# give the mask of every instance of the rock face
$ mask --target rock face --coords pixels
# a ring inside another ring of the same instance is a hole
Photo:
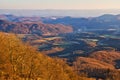
[[[4,20],[0,20],[0,31],[9,32],[11,32],[21,34],[31,34],[46,35],[56,35],[65,33],[69,33],[73,32],[73,31],[72,27],[68,26],[65,26],[61,24],[55,24],[57,25],[49,24],[45,24],[41,22],[9,22]]]

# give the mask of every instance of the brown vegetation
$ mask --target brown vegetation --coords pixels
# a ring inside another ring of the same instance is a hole
[[[0,20],[0,30],[6,32],[11,32],[15,33],[19,34],[17,33],[22,34],[31,34],[46,35],[44,36],[49,35],[56,35],[64,33],[69,33],[73,31],[72,29],[73,28],[69,26],[65,26],[61,24],[55,24],[57,25],[49,24],[45,24],[41,22],[11,22]]]
[[[73,66],[74,70],[78,72],[80,74],[82,73],[87,75],[89,77],[93,77],[97,79],[110,80],[120,80],[120,77],[117,75],[120,75],[120,71],[117,69],[115,68],[120,68],[119,61],[120,63],[119,59],[120,61],[120,53],[115,51],[98,51],[91,53],[90,56],[84,57],[79,57],[76,59],[77,60],[73,62]]]
[[[24,44],[18,40],[14,35],[10,35],[7,33],[0,33],[0,80],[57,80],[55,79],[60,80],[89,80],[88,78],[82,77],[77,76],[70,67],[67,66],[62,60],[56,59],[52,59],[36,51],[32,48],[26,45],[22,45]]]
[[[97,59],[98,60],[103,61],[107,63],[109,63],[115,65],[115,61],[118,60],[120,60],[120,52],[112,51],[96,51],[98,52],[91,53],[90,57],[93,58]]]

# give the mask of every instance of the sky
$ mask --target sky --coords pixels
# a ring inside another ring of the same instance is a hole
[[[0,0],[0,9],[120,9],[120,0]]]

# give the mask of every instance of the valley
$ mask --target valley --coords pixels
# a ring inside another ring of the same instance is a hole
[[[63,17],[57,17],[53,18],[45,17],[19,17],[12,15],[0,15],[0,31],[5,33],[6,34],[15,34],[15,36],[25,44],[29,45],[30,46],[37,51],[39,55],[44,55],[53,59],[59,60],[59,58],[61,60],[71,68],[73,69],[73,72],[77,73],[80,77],[84,77],[80,79],[83,80],[99,80],[97,79],[106,80],[119,80],[120,78],[118,75],[120,75],[120,32],[119,25],[120,27],[119,20],[120,22],[119,15],[110,15],[106,14],[108,15],[103,15],[98,17],[90,18],[83,18]],[[49,61],[47,64],[51,65],[50,64]],[[31,49],[27,49],[28,51]],[[49,58],[45,58],[46,60]],[[44,63],[42,66],[44,67]],[[77,78],[73,79],[77,80]],[[44,60],[43,57],[42,60]],[[14,74],[17,75],[17,74],[18,73]],[[59,61],[57,62],[60,63]]]
[[[119,77],[115,77],[120,73],[119,69],[120,69],[119,59],[120,60],[120,39],[118,36],[119,35],[112,34],[114,35],[108,33],[104,34],[102,34],[98,32],[75,32],[73,33],[62,34],[55,36],[41,36],[41,38],[36,38],[35,40],[35,37],[32,39],[31,40],[24,36],[24,39],[28,41],[25,41],[30,44],[43,54],[47,55],[53,58],[59,58],[63,60],[70,66],[79,74],[81,75],[82,74],[86,75],[89,77],[103,79],[103,80],[108,78],[110,78],[105,76],[114,76],[116,79],[117,80],[119,79]],[[108,71],[109,69],[109,73]],[[93,74],[94,73],[96,74]]]

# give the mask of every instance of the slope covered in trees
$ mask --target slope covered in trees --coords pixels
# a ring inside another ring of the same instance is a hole
[[[6,33],[0,33],[0,80],[57,80],[89,80],[89,79],[84,77],[80,77],[74,73],[72,69],[69,67],[62,61],[58,59],[52,59],[38,52],[34,49],[27,45],[23,45],[23,43],[13,35]],[[92,80],[91,78],[90,80]]]
[[[97,79],[108,80],[120,80],[120,75],[119,77],[120,73],[119,69],[120,67],[120,63],[119,65],[120,61],[120,53],[116,51],[108,51],[105,50],[101,51],[96,51],[90,54],[89,56],[85,57],[77,57],[75,61],[73,63],[73,67],[78,73],[82,73],[86,74],[90,77],[93,77]]]
[[[117,60],[120,60],[120,52],[114,51],[97,51],[92,53],[91,52],[90,57],[104,62],[115,65]]]
[[[0,31],[9,32],[20,34],[30,34],[45,35],[56,35],[65,33],[69,33],[73,32],[72,27],[68,26],[65,26],[61,24],[55,24],[57,25],[51,24],[45,24],[40,21],[36,22],[11,22],[3,20],[0,20]]]

